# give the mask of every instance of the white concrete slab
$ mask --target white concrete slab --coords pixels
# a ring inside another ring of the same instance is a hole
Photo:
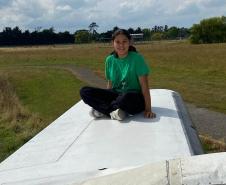
[[[64,184],[81,181],[101,174],[120,169],[140,166],[149,163],[155,163],[164,160],[193,155],[194,151],[188,135],[186,127],[190,128],[190,125],[186,126],[183,118],[184,112],[181,111],[176,99],[178,95],[174,92],[169,90],[162,90],[155,89],[151,90],[153,110],[158,116],[154,119],[147,119],[141,114],[129,118],[121,122],[107,118],[96,120],[91,117],[88,113],[90,108],[81,101],[74,106],[8,158],[0,164],[0,184]],[[104,168],[108,170],[100,170]]]

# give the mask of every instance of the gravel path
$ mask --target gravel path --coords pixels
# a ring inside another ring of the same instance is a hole
[[[209,109],[201,108],[197,108],[195,105],[191,104],[185,102],[188,111],[191,117],[193,123],[197,130],[199,134],[207,136],[210,136],[214,139],[222,140],[226,141],[226,114],[224,114],[208,110]],[[102,87],[102,88],[106,86],[106,82],[101,78],[97,76],[94,72],[89,69],[79,67],[71,66],[73,65],[69,65],[61,67],[67,70],[68,70],[74,74],[79,79],[89,84],[90,85],[98,87]]]
[[[78,67],[73,65],[65,65],[63,66],[57,66],[57,67],[65,69],[71,72],[80,80],[83,81],[92,86],[103,88],[106,87],[106,83],[108,83],[94,73],[93,71],[87,68]]]
[[[194,125],[195,125],[197,130],[200,133],[198,134],[210,136],[214,139],[223,140],[225,143],[226,139],[226,114],[221,113],[208,110],[209,109],[202,108],[198,108],[194,105],[192,104],[186,103],[186,106],[190,115]]]

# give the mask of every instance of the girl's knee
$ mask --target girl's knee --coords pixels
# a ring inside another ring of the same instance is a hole
[[[85,86],[81,88],[80,91],[80,96],[82,97],[88,93],[89,91],[90,93],[90,88],[92,87]]]

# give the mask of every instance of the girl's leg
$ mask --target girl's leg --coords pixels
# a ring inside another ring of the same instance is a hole
[[[119,108],[128,113],[129,114],[133,115],[141,112],[144,111],[145,107],[145,103],[144,98],[142,94],[143,93],[133,92],[127,92],[129,93],[124,93],[119,96],[118,96],[116,100],[112,102],[112,106],[114,110],[115,109]]]
[[[117,98],[119,94],[109,89],[104,89],[92,87],[84,87],[80,89],[80,95],[83,101],[87,104],[92,107],[96,110],[104,114],[109,115],[109,114],[111,111],[111,102]]]

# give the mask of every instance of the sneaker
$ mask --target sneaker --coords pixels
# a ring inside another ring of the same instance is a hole
[[[110,115],[111,119],[113,119],[121,121],[127,117],[127,113],[120,109],[116,109],[116,110],[111,112]]]
[[[92,108],[89,113],[92,117],[96,118],[100,118],[104,117],[104,114]]]

